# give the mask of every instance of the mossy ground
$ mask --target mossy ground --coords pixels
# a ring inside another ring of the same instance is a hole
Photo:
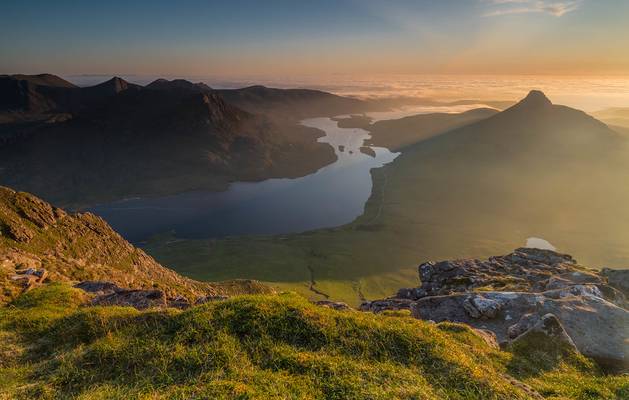
[[[376,315],[352,311],[342,312],[315,306],[296,294],[242,296],[185,310],[138,310],[120,307],[84,307],[84,293],[63,284],[53,284],[31,291],[0,310],[0,399],[64,398],[87,399],[483,399],[516,399],[530,396],[506,375],[521,379],[549,398],[598,399],[622,399],[629,391],[628,377],[608,377],[601,375],[590,361],[575,355],[558,354],[553,363],[539,362],[526,351],[501,352],[490,347],[467,326],[449,323],[431,324],[413,319],[405,314]]]

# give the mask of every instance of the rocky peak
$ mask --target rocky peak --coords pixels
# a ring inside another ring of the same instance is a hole
[[[209,86],[202,82],[194,83],[184,79],[175,79],[170,81],[166,79],[160,78],[152,82],[147,85],[146,88],[156,90],[191,90],[195,91],[208,92],[212,90]]]
[[[129,83],[123,79],[119,77],[114,77],[109,80],[95,86],[95,88],[106,88],[116,93],[129,89]]]
[[[511,108],[515,109],[519,109],[536,110],[548,108],[553,105],[543,92],[538,90],[531,90],[528,95],[514,106]]]
[[[241,110],[226,103],[220,95],[213,93],[200,91],[192,94],[183,102],[183,106],[177,114],[177,123],[189,126],[195,126],[201,123],[215,128],[222,129],[232,128],[247,114]]]

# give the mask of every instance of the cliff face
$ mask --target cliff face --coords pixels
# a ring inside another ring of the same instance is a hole
[[[70,214],[45,202],[30,194],[0,187],[0,288],[0,304],[9,301],[22,292],[42,283],[52,281],[70,282],[77,281],[107,281],[124,288],[162,290],[167,297],[182,296],[191,300],[205,296],[212,296],[237,292],[265,292],[270,291],[261,285],[250,282],[234,283],[223,285],[196,281],[186,278],[159,264],[152,258],[126,241],[103,220],[89,213]]]

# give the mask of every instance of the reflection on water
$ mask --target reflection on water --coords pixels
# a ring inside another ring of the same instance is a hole
[[[370,171],[394,160],[397,155],[384,148],[373,147],[375,157],[361,153],[360,148],[369,136],[366,130],[339,128],[336,122],[328,118],[315,118],[302,121],[304,125],[320,129],[327,134],[318,141],[330,144],[335,150],[338,160],[313,174],[297,179],[272,179],[260,182],[248,183],[240,182],[232,184],[226,192],[194,192],[149,199],[131,199],[94,207],[90,210],[106,219],[115,229],[128,239],[134,241],[144,240],[154,234],[173,231],[181,238],[199,238],[254,234],[271,234],[299,232],[325,227],[338,226],[350,222],[362,213],[372,187]]]
[[[525,247],[530,248],[534,248],[548,250],[556,251],[556,248],[549,242],[543,239],[534,237],[532,237],[527,239]]]

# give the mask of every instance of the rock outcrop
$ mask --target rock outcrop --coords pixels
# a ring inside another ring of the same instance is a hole
[[[34,287],[44,283],[48,276],[48,272],[44,268],[39,269],[33,268],[27,268],[25,269],[16,269],[15,274],[11,276],[11,280],[21,287],[23,292],[27,291]]]
[[[609,285],[621,291],[624,295],[629,296],[629,270],[614,270],[606,268],[601,271],[602,275],[607,278]]]
[[[438,322],[449,321],[466,323],[476,328],[488,329],[495,333],[499,342],[504,345],[535,326],[547,314],[553,314],[560,320],[570,338],[584,355],[591,357],[606,365],[626,366],[629,360],[629,349],[627,344],[629,321],[629,312],[599,297],[589,294],[573,295],[561,297],[549,296],[545,293],[505,292],[484,292],[424,297],[412,305],[413,316]]]
[[[328,300],[321,300],[314,303],[319,306],[334,309],[340,311],[352,310],[351,309],[351,307],[347,304],[343,302],[336,302]]]
[[[421,283],[421,287],[408,294],[411,298],[416,299],[431,295],[442,295],[457,292],[463,292],[486,287],[523,291],[539,291],[545,288],[551,278],[555,279],[571,273],[578,272],[573,276],[568,276],[567,279],[581,283],[593,281],[600,282],[595,276],[583,269],[576,269],[576,261],[570,256],[546,250],[521,248],[510,254],[503,256],[491,257],[486,260],[459,260],[423,263],[419,267],[419,275]]]
[[[583,354],[596,360],[602,365],[617,369],[629,368],[629,314],[625,295],[626,271],[597,271],[580,266],[571,256],[548,250],[521,248],[505,256],[491,257],[486,260],[460,260],[422,263],[419,267],[420,287],[400,289],[395,297],[363,303],[360,310],[378,312],[408,307],[416,318],[438,322],[445,321],[465,323],[475,328],[488,330],[494,333],[499,343],[504,347],[528,334],[543,334],[572,345]]]
[[[383,311],[391,310],[395,311],[402,310],[410,310],[413,301],[408,299],[402,298],[390,298],[388,299],[369,301],[364,302],[361,304],[359,309],[362,311],[368,311],[376,313],[379,313]]]
[[[83,281],[73,286],[93,295],[89,304],[96,306],[129,306],[141,310],[152,308],[174,308],[185,309],[195,305],[200,305],[208,302],[226,300],[230,296],[222,295],[208,295],[199,297],[193,302],[182,296],[168,297],[164,291],[156,289],[147,290],[122,288],[111,282],[103,281]]]

